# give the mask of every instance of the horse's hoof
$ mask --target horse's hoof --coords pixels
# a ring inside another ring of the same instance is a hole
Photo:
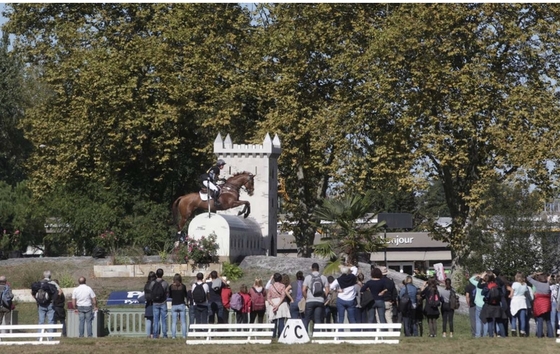
[[[248,214],[246,214],[245,213],[244,218],[246,218],[250,215]]]
[[[242,215],[243,213],[243,211],[239,211],[241,212],[238,212],[238,216]]]

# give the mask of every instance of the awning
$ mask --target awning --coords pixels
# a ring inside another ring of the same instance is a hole
[[[451,251],[449,250],[442,250],[438,251],[409,251],[395,252],[387,251],[387,261],[407,261],[411,262],[416,261],[448,261],[452,260]],[[371,253],[370,260],[376,262],[384,261],[384,252],[379,252],[375,253]]]

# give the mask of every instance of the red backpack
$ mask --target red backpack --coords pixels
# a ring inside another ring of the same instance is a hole
[[[265,301],[264,288],[259,292],[253,287],[252,286],[251,297],[252,307],[252,311],[260,311],[265,310]]]

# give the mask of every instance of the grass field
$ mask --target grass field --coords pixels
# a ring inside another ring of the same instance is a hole
[[[202,348],[186,346],[185,342],[181,340],[164,339],[154,340],[139,338],[107,337],[90,339],[62,338],[60,345],[46,346],[2,347],[2,353],[23,353],[27,354],[42,353],[93,353],[132,353],[136,354],[175,353],[202,351],[215,354],[231,354],[232,349],[240,353],[253,353],[258,352],[289,354],[303,353],[310,354],[351,353],[416,354],[447,354],[454,353],[499,354],[560,353],[560,345],[553,339],[538,339],[534,337],[534,332],[530,338],[489,338],[471,339],[467,316],[456,315],[454,338],[427,338],[427,323],[424,322],[424,336],[411,338],[401,337],[401,343],[397,345],[325,345],[311,344],[287,345],[276,343],[269,345],[240,345],[236,346],[226,345],[206,345]],[[63,277],[69,281],[83,275],[88,278],[88,283],[96,292],[100,301],[106,298],[111,291],[127,289],[141,289],[145,279],[130,278],[97,279],[93,277],[93,263],[87,260],[68,263],[58,262],[44,262],[36,261],[31,264],[19,265],[7,265],[0,261],[0,274],[5,274],[15,288],[23,288],[29,283],[40,278],[43,270],[50,269],[55,277]],[[20,324],[32,324],[37,322],[36,305],[32,303],[19,303],[17,307]],[[251,284],[256,275],[267,279],[270,275],[270,270],[258,269],[245,270],[244,277],[232,283],[232,288],[237,290],[241,283]],[[438,334],[442,331],[440,318],[438,325]]]

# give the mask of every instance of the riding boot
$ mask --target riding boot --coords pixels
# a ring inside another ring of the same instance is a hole
[[[219,195],[220,195],[219,191],[213,191],[214,206],[216,207],[220,207],[221,205],[220,201],[219,200]]]

